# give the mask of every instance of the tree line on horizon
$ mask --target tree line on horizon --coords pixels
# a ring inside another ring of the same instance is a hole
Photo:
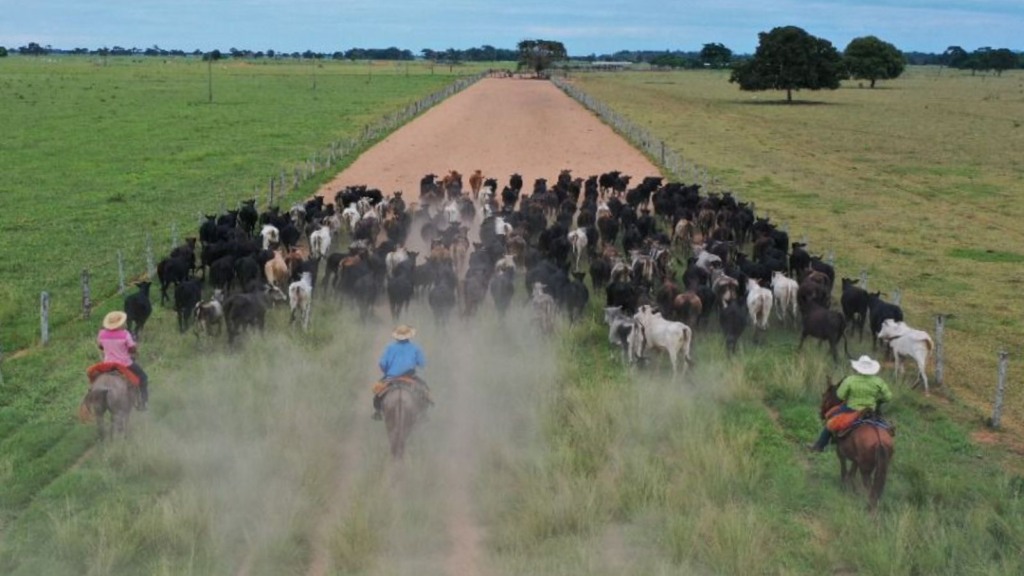
[[[418,58],[411,50],[394,47],[382,48],[363,48],[355,47],[336,52],[255,50],[234,48],[224,51],[218,49],[206,51],[197,49],[190,51],[162,48],[156,45],[146,48],[113,46],[93,49],[84,48],[62,49],[32,42],[17,48],[0,47],[0,57],[13,53],[24,55],[66,54],[104,56],[196,57],[253,59],[276,58],[342,60],[383,60],[410,61]],[[626,62],[668,68],[729,68],[754,56],[749,54],[736,54],[722,43],[706,43],[701,50],[621,50],[610,53],[569,56],[571,60],[590,63],[609,62]],[[912,65],[935,65],[975,71],[999,71],[1024,67],[1024,53],[1005,48],[980,47],[970,52],[955,44],[941,53],[915,51],[901,52],[906,63]],[[448,63],[495,61],[518,61],[521,50],[484,45],[466,49],[449,48],[444,50],[425,48],[419,51],[419,58]]]

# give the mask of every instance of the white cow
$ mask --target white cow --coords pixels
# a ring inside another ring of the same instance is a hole
[[[304,204],[300,203],[296,203],[290,208],[289,212],[292,222],[295,226],[300,227],[304,224],[306,215],[306,208]]]
[[[575,270],[579,270],[579,265],[580,259],[587,246],[588,242],[585,229],[578,228],[568,233],[568,240],[572,248],[572,250],[575,260]]]
[[[631,356],[630,337],[636,322],[633,317],[623,311],[621,307],[606,307],[604,310],[604,321],[609,327],[609,343],[614,347],[620,348],[622,352],[624,364],[629,365]],[[639,350],[641,357],[643,350]]]
[[[926,366],[928,355],[935,345],[927,332],[909,327],[905,322],[885,319],[877,336],[881,340],[888,343],[893,352],[894,358],[894,373],[898,379],[901,369],[901,355],[913,357],[917,364],[919,374],[913,385],[915,388],[919,380],[924,383],[925,395],[931,395],[926,374]]]
[[[216,289],[210,299],[206,301],[202,301],[196,304],[193,310],[193,318],[194,322],[193,327],[197,340],[201,339],[202,334],[204,333],[210,336],[219,335],[221,331],[223,323],[223,305],[224,295],[222,289]]]
[[[747,306],[750,317],[755,330],[755,339],[757,334],[756,330],[764,331],[768,329],[768,324],[774,299],[771,291],[759,285],[757,281],[752,278],[747,278]]]
[[[792,318],[794,326],[797,320],[798,308],[797,294],[799,287],[798,283],[794,280],[789,278],[779,271],[774,271],[772,277],[772,288],[775,301],[775,308],[777,316],[782,323],[786,325],[788,319]]]
[[[639,357],[643,357],[643,351],[649,348],[660,349],[668,353],[671,362],[674,379],[678,371],[678,358],[681,352],[683,361],[682,373],[685,375],[688,364],[692,363],[690,356],[690,350],[692,339],[692,331],[688,326],[681,322],[670,321],[663,318],[660,313],[655,313],[650,305],[642,305],[633,317],[637,324],[630,336],[631,350],[641,349]],[[638,347],[637,342],[643,342]]]
[[[723,263],[720,257],[708,251],[702,251],[698,255],[694,265],[704,270],[710,274],[716,269],[720,269],[723,267]]]
[[[361,214],[355,204],[351,204],[341,212],[341,217],[346,226],[349,233],[351,234],[354,230],[357,224],[361,218]]]
[[[494,218],[494,232],[496,236],[507,236],[513,233],[513,229],[512,225],[507,222],[504,217],[499,216]]]
[[[294,323],[297,312],[301,313],[302,328],[304,332],[308,332],[312,299],[312,274],[309,272],[303,272],[299,281],[294,282],[289,285],[288,292],[289,305],[291,310],[290,323]]]
[[[389,280],[393,278],[395,268],[400,264],[408,260],[408,252],[404,246],[400,246],[393,251],[388,253],[385,257],[386,278]]]
[[[451,200],[445,204],[443,211],[445,219],[449,226],[457,226],[461,224],[461,220],[458,202],[455,200]]]
[[[326,226],[322,226],[310,234],[310,248],[311,252],[310,256],[313,258],[326,258],[330,253],[332,239],[330,229]]]
[[[554,322],[556,310],[556,306],[552,297],[545,292],[545,285],[539,282],[534,283],[531,298],[531,306],[533,313],[533,321],[538,327],[542,334],[548,335],[554,331]]]
[[[270,249],[271,244],[278,244],[280,241],[280,236],[278,228],[268,224],[263,226],[261,230],[262,244],[263,249],[266,250]]]

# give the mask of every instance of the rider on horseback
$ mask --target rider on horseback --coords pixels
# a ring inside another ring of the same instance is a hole
[[[829,418],[848,413],[877,412],[878,408],[882,403],[891,401],[892,393],[885,381],[877,375],[881,367],[879,362],[864,354],[857,360],[851,361],[851,366],[857,374],[848,376],[842,380],[835,394],[844,402],[828,413]],[[807,446],[809,450],[816,452],[823,452],[832,438],[832,433],[826,424],[816,442]]]
[[[107,314],[103,320],[102,327],[97,337],[98,346],[103,352],[104,356],[103,361],[127,367],[132,372],[138,377],[141,397],[138,403],[137,409],[144,412],[147,408],[148,400],[148,377],[142,368],[135,360],[137,346],[130,332],[125,329],[127,317],[126,313],[122,311],[114,311]]]
[[[373,420],[382,420],[381,407],[381,401],[391,382],[400,379],[410,380],[417,384],[427,403],[431,403],[429,399],[428,387],[424,381],[415,374],[415,369],[426,366],[423,353],[419,346],[410,340],[415,334],[415,329],[406,325],[399,325],[392,334],[395,341],[386,347],[379,361],[379,366],[383,374],[381,381],[375,386],[373,402],[374,410]]]

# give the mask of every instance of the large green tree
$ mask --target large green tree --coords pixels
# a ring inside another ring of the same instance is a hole
[[[894,79],[903,73],[905,66],[905,60],[902,52],[892,44],[881,40],[874,36],[866,36],[853,39],[844,50],[843,58],[845,66],[851,77],[858,79],[865,79],[870,81],[870,88],[874,88],[877,80]]]
[[[735,67],[729,81],[737,83],[742,91],[786,90],[788,102],[792,102],[792,91],[803,89],[813,90],[828,89],[837,89],[845,75],[840,54],[829,41],[813,36],[797,26],[775,27],[769,32],[759,33],[759,44],[753,57]]]
[[[699,55],[702,64],[708,66],[716,68],[729,67],[733,55],[732,51],[721,43],[708,43],[703,45]]]
[[[531,69],[538,75],[558,61],[565,60],[567,56],[566,49],[561,42],[537,39],[539,40],[523,40],[518,43],[519,59],[518,63],[519,67]]]
[[[6,47],[0,46],[0,57],[5,57],[8,55],[8,51]]]
[[[1003,71],[1020,67],[1020,60],[1014,52],[1007,48],[1002,48],[988,51],[985,60],[985,68],[994,70],[999,77]]]

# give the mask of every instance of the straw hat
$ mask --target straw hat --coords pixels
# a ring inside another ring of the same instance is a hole
[[[393,338],[397,340],[402,341],[408,340],[415,336],[415,329],[407,325],[402,325],[398,326],[392,333]]]
[[[879,362],[866,355],[862,355],[859,359],[851,361],[852,368],[857,372],[864,375],[874,375],[878,373],[881,367]]]
[[[121,311],[112,311],[105,316],[102,325],[104,329],[111,330],[119,329],[125,326],[127,318],[126,312]]]

